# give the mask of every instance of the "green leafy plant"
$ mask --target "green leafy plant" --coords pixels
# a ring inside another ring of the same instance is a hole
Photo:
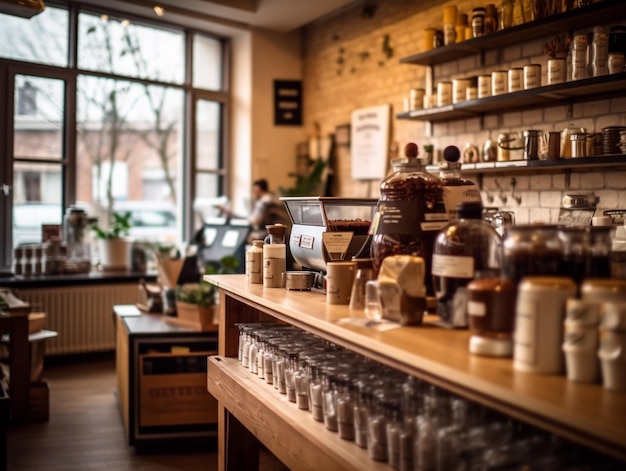
[[[131,227],[131,213],[127,211],[124,213],[113,212],[113,221],[107,230],[101,227],[96,223],[91,226],[99,239],[113,239],[123,237],[128,235]]]
[[[176,291],[176,301],[197,305],[203,307],[211,306],[216,304],[216,287],[204,280],[204,275],[219,274],[235,274],[238,267],[238,259],[234,256],[231,255],[223,257],[218,263],[210,263],[206,266],[203,274],[198,283],[187,284],[177,286]]]
[[[293,173],[288,174],[291,177],[295,177],[296,181],[294,186],[290,188],[279,188],[279,193],[283,196],[312,196],[321,194],[323,183],[324,172],[328,164],[321,158],[317,158],[316,160],[312,160],[310,165],[312,170],[306,175],[300,175]]]

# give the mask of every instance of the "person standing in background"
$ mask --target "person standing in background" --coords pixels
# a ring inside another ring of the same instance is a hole
[[[253,240],[262,240],[268,234],[265,226],[280,223],[290,228],[291,222],[285,206],[269,189],[269,185],[266,179],[259,179],[253,182],[252,189],[252,196],[254,200],[254,205],[250,214],[247,218],[251,226],[251,232],[248,237],[248,243],[252,243]],[[218,209],[229,216],[235,216],[229,209],[223,206],[217,206]],[[288,238],[285,242],[288,243]]]

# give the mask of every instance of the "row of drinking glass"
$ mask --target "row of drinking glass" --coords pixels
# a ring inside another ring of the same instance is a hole
[[[300,409],[310,411],[314,419],[324,423],[327,429],[367,450],[371,459],[388,463],[396,470],[485,470],[518,469],[522,466],[540,469],[601,469],[618,469],[612,460],[561,440],[442,390],[291,326],[272,323],[237,324],[240,330],[238,357],[243,366],[283,394]]]

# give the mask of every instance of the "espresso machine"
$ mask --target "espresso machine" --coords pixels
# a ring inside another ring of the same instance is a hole
[[[323,277],[326,273],[326,263],[338,261],[349,261],[363,250],[368,240],[368,233],[379,199],[365,198],[312,197],[282,197],[292,222],[289,240],[289,249],[294,259],[304,270],[316,272],[314,288],[319,289],[323,288]],[[369,250],[365,249],[367,253],[361,256],[369,257]]]

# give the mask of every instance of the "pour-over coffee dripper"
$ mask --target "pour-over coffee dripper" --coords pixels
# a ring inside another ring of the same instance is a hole
[[[265,225],[267,232],[268,230],[268,235],[264,239],[265,244],[284,244],[285,242],[286,226],[282,224],[276,224],[272,225]]]

